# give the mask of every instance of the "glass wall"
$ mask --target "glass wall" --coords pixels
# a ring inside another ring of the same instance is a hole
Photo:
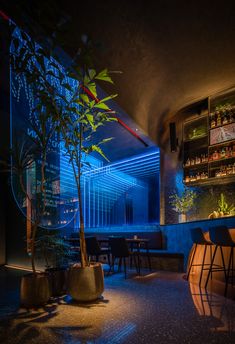
[[[143,225],[153,223],[159,223],[159,185],[160,153],[156,145],[150,148],[142,149],[140,154],[136,154],[124,159],[112,161],[112,151],[109,155],[112,162],[107,164],[96,156],[83,157],[90,164],[84,167],[82,177],[82,190],[85,228],[98,230],[120,226]],[[58,136],[54,135],[51,141],[50,152],[47,157],[46,164],[46,211],[41,220],[40,225],[46,228],[61,228],[63,234],[78,230],[79,224],[77,193],[72,167]],[[36,135],[35,128],[29,125],[29,121],[37,123],[37,114],[34,110],[36,105],[34,97],[34,91],[23,76],[18,76],[11,72],[11,144],[22,148],[24,134],[33,140]],[[39,202],[41,177],[41,157],[33,155],[21,182],[12,170],[12,192],[19,207],[28,219],[28,228],[32,217],[32,202]],[[57,80],[48,73],[48,82],[56,84]],[[68,78],[68,82],[72,88],[77,87],[76,81]],[[69,90],[60,90],[68,100],[70,96]],[[53,68],[48,60],[44,62],[47,69]],[[27,192],[22,192],[22,181]],[[137,139],[133,137],[133,145]],[[117,128],[121,125],[116,121]],[[125,135],[131,135],[127,131]],[[17,34],[17,28],[14,34]]]

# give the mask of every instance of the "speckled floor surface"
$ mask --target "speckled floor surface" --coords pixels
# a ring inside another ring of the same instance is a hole
[[[105,278],[105,291],[102,298],[99,302],[88,305],[74,304],[69,297],[63,297],[53,301],[43,309],[28,311],[19,308],[19,282],[22,271],[0,269],[0,343],[9,344],[18,343],[22,344],[27,343],[48,344],[46,343],[75,344],[84,343],[111,344],[126,343],[130,344],[143,343],[147,344],[151,343],[162,344],[185,343],[189,344],[194,343],[207,344],[212,343],[235,344],[235,301],[215,294],[206,294],[204,290],[199,290],[196,284],[190,284],[184,280],[182,274],[165,272],[156,272],[139,277],[129,274],[129,278],[125,280],[123,274],[117,274]]]

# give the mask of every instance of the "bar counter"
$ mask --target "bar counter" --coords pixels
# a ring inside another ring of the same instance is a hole
[[[197,248],[194,258],[194,263],[192,264],[201,264],[202,262],[204,250],[204,245],[198,245]],[[228,268],[229,262],[229,258],[231,247],[222,247],[226,270]],[[222,271],[217,271],[212,273],[212,279],[213,279],[224,282],[225,281],[224,272]],[[222,262],[222,258],[221,254],[220,249],[218,249],[215,257],[214,264],[216,264],[222,267],[223,266]],[[201,266],[193,266],[191,272],[190,276],[191,274],[196,279],[200,274],[201,270]],[[209,248],[208,248],[206,253],[205,260],[205,267],[208,269],[210,265],[206,265],[211,263],[211,253]],[[229,230],[231,237],[235,243],[235,228],[230,228]],[[207,276],[209,270],[205,270],[203,273],[204,281]],[[189,257],[188,262],[188,266],[191,260],[193,250],[193,246],[192,248]],[[209,239],[209,232],[206,232],[205,235],[206,239]],[[212,249],[212,256],[214,251],[215,247],[213,244]]]

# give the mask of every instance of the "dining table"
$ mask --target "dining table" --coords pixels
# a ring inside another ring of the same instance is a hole
[[[134,237],[132,238],[126,238],[126,242],[128,243],[131,252],[137,252],[138,267],[140,268],[141,263],[140,258],[142,250],[143,250],[146,255],[148,261],[148,265],[150,272],[152,269],[151,264],[151,260],[149,252],[149,239],[145,238],[138,238]],[[80,242],[80,241],[79,237],[74,238],[74,237],[64,239],[67,241],[74,247],[79,248]],[[98,241],[100,245],[104,245],[103,244],[108,246],[109,242],[109,237],[104,237],[106,238],[97,238]],[[132,266],[132,258],[131,256],[130,263],[131,268]]]

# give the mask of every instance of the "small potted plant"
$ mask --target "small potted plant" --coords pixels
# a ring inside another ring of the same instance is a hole
[[[51,291],[51,296],[59,296],[65,294],[67,290],[67,277],[68,273],[67,268],[65,263],[66,259],[70,256],[70,247],[68,243],[61,237],[60,230],[56,229],[52,229],[38,228],[37,238],[36,243],[36,250],[40,255],[42,254],[44,258],[45,262],[45,272],[48,272]]]
[[[176,211],[179,215],[179,223],[184,222],[186,222],[186,215],[189,210],[194,206],[194,201],[196,197],[197,196],[195,192],[187,188],[184,188],[184,190],[181,195],[179,195],[176,193],[173,194],[169,196],[170,200],[170,204],[172,205],[174,211]]]
[[[234,215],[235,211],[235,207],[233,204],[229,205],[228,204],[226,201],[225,195],[222,193],[220,194],[220,198],[218,201],[218,209],[213,211],[208,217],[210,219],[227,216],[231,216]]]

